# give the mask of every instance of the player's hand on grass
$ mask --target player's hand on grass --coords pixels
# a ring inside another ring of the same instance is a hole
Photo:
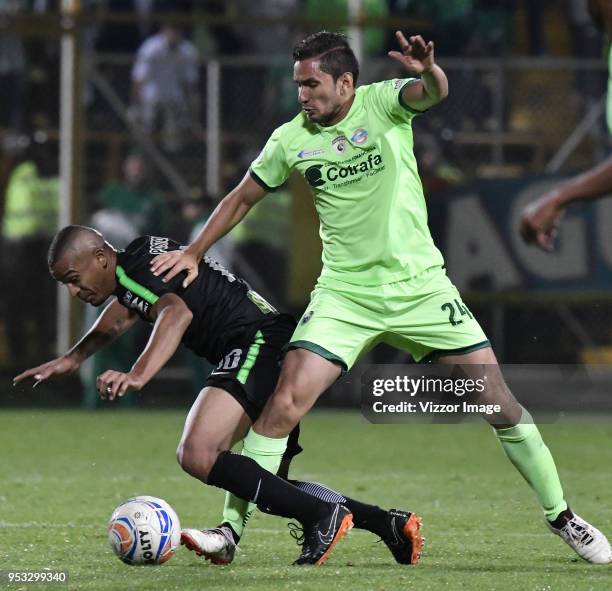
[[[96,386],[99,394],[102,399],[114,400],[117,397],[122,397],[128,389],[139,390],[146,384],[142,378],[131,373],[125,373],[112,370],[108,370],[97,377]]]
[[[431,41],[426,43],[420,35],[412,36],[407,40],[401,31],[396,31],[395,35],[400,47],[401,51],[389,51],[388,55],[402,64],[407,71],[418,74],[431,69],[434,65],[434,43]]]
[[[35,381],[32,387],[35,387],[42,382],[53,376],[59,375],[63,375],[74,372],[79,368],[79,364],[72,358],[67,356],[62,356],[39,366],[29,369],[14,377],[13,382],[13,386],[32,377]]]
[[[558,227],[564,213],[564,209],[558,205],[555,192],[547,194],[526,206],[522,212],[520,230],[521,235],[524,241],[529,244],[535,244],[542,249],[548,252],[554,251],[554,241],[558,233]]]
[[[196,256],[189,251],[189,249],[179,250],[171,251],[157,255],[151,262],[151,270],[156,277],[165,273],[161,281],[165,282],[169,281],[182,271],[186,271],[187,275],[183,282],[183,288],[187,287],[198,275],[198,260]]]

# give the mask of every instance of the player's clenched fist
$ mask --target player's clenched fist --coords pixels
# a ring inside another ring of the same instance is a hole
[[[112,370],[109,370],[97,377],[96,385],[99,394],[102,399],[114,400],[117,396],[122,397],[128,389],[140,390],[145,385],[141,378],[130,373],[125,373]]]
[[[407,40],[401,31],[396,31],[396,38],[399,44],[401,51],[389,51],[388,55],[402,64],[409,72],[420,73],[430,70],[434,65],[434,44],[432,40],[426,43],[420,35],[411,36]]]
[[[520,232],[524,241],[529,244],[535,244],[544,250],[551,252],[554,248],[554,241],[558,231],[558,226],[564,213],[564,209],[558,205],[554,192],[545,195],[524,208],[521,218]]]

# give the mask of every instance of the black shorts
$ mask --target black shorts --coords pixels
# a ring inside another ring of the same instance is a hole
[[[237,341],[228,344],[226,351],[217,367],[210,375],[205,383],[205,387],[216,387],[225,390],[239,402],[253,423],[255,422],[275,388],[280,374],[280,366],[281,350],[290,340],[296,325],[295,321],[290,315],[283,314],[272,317],[260,325],[253,338],[246,342]],[[290,434],[284,459],[290,459],[302,451],[298,442],[299,432],[299,424]]]

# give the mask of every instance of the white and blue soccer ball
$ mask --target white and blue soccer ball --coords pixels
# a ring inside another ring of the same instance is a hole
[[[120,504],[114,511],[108,523],[108,537],[110,545],[117,556],[124,562],[131,565],[155,565],[164,563],[174,555],[180,544],[181,526],[177,515],[168,503],[161,499],[149,496],[138,496],[127,500]]]

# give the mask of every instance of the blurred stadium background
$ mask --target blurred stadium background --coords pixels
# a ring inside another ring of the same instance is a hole
[[[385,53],[396,45],[392,34],[397,28],[435,40],[437,59],[450,78],[450,98],[414,123],[416,150],[427,198],[433,233],[447,260],[449,272],[488,333],[501,361],[508,363],[611,363],[612,201],[572,210],[563,225],[557,254],[547,255],[521,244],[517,231],[519,208],[562,178],[590,167],[609,154],[610,141],[605,122],[607,79],[606,41],[589,16],[586,0],[225,0],[193,1],[141,0],[1,0],[0,5],[0,211],[2,232],[0,346],[2,402],[7,405],[96,405],[94,378],[103,368],[128,368],[146,339],[146,328],[88,364],[78,377],[24,394],[10,391],[11,376],[66,349],[96,314],[60,292],[46,271],[45,252],[54,230],[70,222],[95,226],[120,248],[140,233],[165,234],[186,242],[219,200],[240,178],[273,129],[297,113],[296,91],[291,78],[291,46],[307,33],[323,28],[347,31],[362,64],[361,83],[404,75]],[[301,314],[320,268],[318,227],[309,191],[300,178],[293,177],[284,191],[269,197],[213,252],[277,306]],[[124,404],[184,404],[197,391],[208,368],[181,351],[145,391]],[[404,362],[395,351],[379,348],[365,361]],[[175,47],[172,57],[160,61],[156,51],[165,42]],[[339,404],[352,398],[338,393],[327,400]]]

